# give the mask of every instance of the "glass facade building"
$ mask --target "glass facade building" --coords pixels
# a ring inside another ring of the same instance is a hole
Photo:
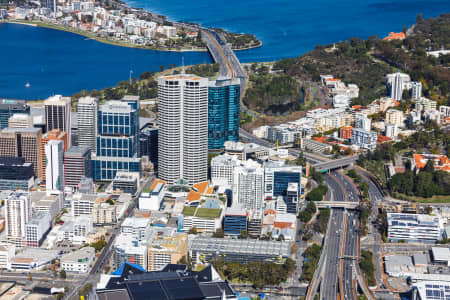
[[[93,176],[95,181],[112,181],[116,175],[117,171],[140,172],[141,168],[140,159],[138,156],[138,139],[139,129],[138,121],[139,103],[138,99],[133,99],[125,98],[121,101],[110,101],[101,106],[98,112],[97,128],[98,134],[96,144],[96,152],[92,159],[93,163]]]
[[[289,183],[297,183],[299,188],[301,184],[301,171],[299,172],[285,171],[287,172],[281,171],[275,171],[274,173],[273,184],[273,196],[286,196],[287,194],[288,187]]]
[[[247,229],[247,216],[246,214],[236,215],[228,215],[226,214],[224,218],[224,234],[229,235],[240,235],[242,231],[246,231]]]
[[[8,121],[10,117],[14,114],[19,113],[24,113],[28,114],[30,110],[30,109],[27,105],[25,100],[18,100],[0,99],[0,129],[7,128],[8,126]]]
[[[225,141],[239,141],[239,121],[240,99],[240,84],[239,79],[219,79],[213,82],[210,82],[208,92],[208,150],[214,150],[223,149]]]
[[[140,157],[144,156],[148,156],[149,160],[153,163],[154,168],[156,169],[158,165],[158,128],[145,127],[144,129],[141,129],[139,141],[140,149]]]

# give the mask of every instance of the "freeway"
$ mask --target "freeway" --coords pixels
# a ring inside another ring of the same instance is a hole
[[[323,248],[321,255],[326,258],[322,261],[324,265],[319,265],[320,273],[324,275],[321,282],[320,295],[320,299],[331,300],[336,299],[339,289],[338,285],[339,259],[341,248],[342,237],[341,234],[344,222],[344,209],[331,209],[329,226],[326,235],[326,247]],[[332,176],[328,174],[324,176],[325,183],[329,186],[329,190],[327,193],[327,201],[333,201],[344,202],[346,198],[342,188],[336,178],[336,172],[332,172]]]

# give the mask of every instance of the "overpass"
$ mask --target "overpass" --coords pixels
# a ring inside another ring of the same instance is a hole
[[[353,209],[351,210],[356,209],[359,207],[359,203],[357,202],[336,201],[335,201],[316,201],[314,202],[317,208],[338,208]]]
[[[354,155],[356,156],[346,157],[339,159],[323,162],[322,162],[312,165],[312,167],[314,167],[316,171],[321,172],[325,172],[331,170],[337,169],[353,165],[358,159],[358,155]]]

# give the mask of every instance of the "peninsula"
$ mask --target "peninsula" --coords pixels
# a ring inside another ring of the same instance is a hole
[[[66,1],[64,6],[54,5],[52,0],[45,8],[37,2],[16,3],[0,9],[0,22],[5,22],[36,26],[65,31],[81,35],[104,43],[121,46],[166,51],[206,51],[206,47],[202,39],[202,30],[208,29],[198,24],[183,22],[168,21],[167,17],[152,13],[140,8],[133,8],[120,1],[114,0],[101,2],[81,1]],[[245,50],[262,46],[262,42],[251,34],[240,34],[227,32],[221,29],[214,29],[221,33],[232,46],[233,50]]]

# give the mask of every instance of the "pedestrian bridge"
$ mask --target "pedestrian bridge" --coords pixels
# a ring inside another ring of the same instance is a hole
[[[333,201],[316,201],[314,202],[317,208],[339,208],[352,209],[356,209],[359,207],[359,203],[357,202],[334,201]]]

